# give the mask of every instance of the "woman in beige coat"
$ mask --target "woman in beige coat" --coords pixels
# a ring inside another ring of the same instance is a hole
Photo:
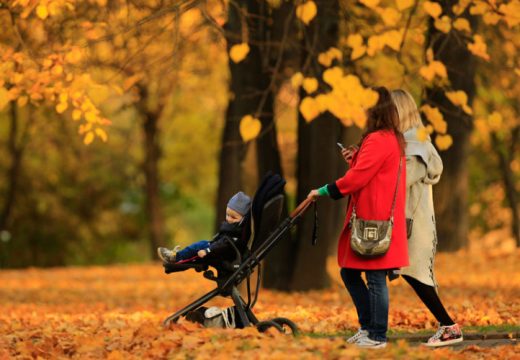
[[[403,277],[412,287],[423,302],[439,322],[440,327],[436,334],[430,338],[425,345],[435,347],[453,344],[463,340],[461,329],[451,318],[446,311],[437,293],[437,285],[434,274],[434,258],[436,250],[437,239],[432,192],[432,186],[439,181],[443,168],[441,159],[429,138],[422,142],[418,137],[418,131],[424,128],[415,101],[409,93],[403,90],[393,90],[391,96],[398,110],[400,121],[400,128],[404,135],[406,143],[406,219],[412,219],[411,235],[408,240],[409,256],[409,266],[402,269],[400,273]]]

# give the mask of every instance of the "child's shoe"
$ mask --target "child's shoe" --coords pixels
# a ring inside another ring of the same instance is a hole
[[[373,340],[366,336],[367,337],[362,337],[355,343],[358,347],[368,349],[379,349],[384,348],[388,345],[386,341],[381,341]]]
[[[173,250],[170,250],[164,247],[158,247],[157,252],[159,257],[164,263],[168,263],[172,264],[176,262],[176,255],[180,248],[180,246],[176,246]]]
[[[352,344],[358,342],[361,338],[366,337],[368,337],[369,333],[367,330],[364,330],[360,328],[357,332],[357,333],[352,336],[346,340],[347,342]]]
[[[463,335],[459,325],[455,324],[450,326],[440,326],[440,327],[434,336],[433,336],[423,345],[431,347],[438,347],[455,344],[463,341]]]

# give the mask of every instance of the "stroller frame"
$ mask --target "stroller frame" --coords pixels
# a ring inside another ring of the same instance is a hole
[[[185,307],[166,318],[162,323],[166,327],[177,322],[181,317],[198,308],[216,296],[230,297],[236,308],[236,315],[243,327],[254,326],[262,332],[273,326],[281,332],[285,332],[284,326],[289,327],[294,335],[298,332],[297,326],[287,318],[276,318],[266,321],[259,321],[252,311],[257,299],[260,285],[261,261],[286,233],[295,225],[312,202],[310,199],[306,199],[285,219],[267,237],[254,251],[247,251],[244,259],[235,244],[229,239],[230,246],[235,250],[235,261],[230,263],[225,261],[211,264],[201,262],[178,264],[163,264],[167,273],[181,271],[192,268],[199,272],[205,271],[202,276],[217,283],[217,287]],[[275,223],[279,223],[281,208],[284,198],[282,193],[269,198],[262,207],[262,212],[269,211],[271,207],[278,207],[279,212]],[[250,276],[258,266],[258,275],[255,296],[252,301],[250,283]],[[255,243],[256,237],[262,235],[255,233],[254,217],[251,213],[251,232],[248,249]],[[242,297],[237,287],[247,278],[247,303]],[[282,189],[285,182],[277,175],[268,174],[262,183],[266,183],[266,178],[278,177],[283,182]],[[212,270],[208,270],[210,265],[217,270],[217,277]]]

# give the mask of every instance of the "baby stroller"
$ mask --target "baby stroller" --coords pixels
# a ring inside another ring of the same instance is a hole
[[[279,317],[266,321],[258,321],[252,310],[257,300],[260,282],[261,266],[261,261],[295,224],[312,202],[308,199],[303,202],[284,220],[280,223],[281,214],[284,203],[283,190],[286,182],[278,174],[266,174],[254,196],[250,211],[242,221],[246,221],[241,241],[242,246],[238,246],[230,240],[229,244],[231,251],[230,261],[213,259],[209,255],[183,264],[163,264],[166,274],[192,269],[203,273],[203,277],[216,282],[217,287],[187,306],[168,317],[162,322],[166,326],[177,322],[182,315],[187,318],[208,301],[217,296],[231,297],[234,303],[236,323],[238,328],[254,326],[262,333],[272,326],[283,333],[288,327],[294,335],[299,330],[291,320]],[[255,268],[258,268],[256,290],[253,298],[249,279]],[[247,302],[242,298],[237,288],[245,279],[247,283]],[[208,270],[211,265],[217,272],[217,276],[212,270]]]

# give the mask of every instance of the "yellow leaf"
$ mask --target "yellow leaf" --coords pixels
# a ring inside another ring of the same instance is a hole
[[[423,105],[420,109],[426,116],[427,120],[432,124],[435,131],[441,134],[446,133],[447,129],[447,124],[438,108],[427,105]]]
[[[520,76],[520,68],[515,68],[515,70],[514,70],[516,75]]]
[[[485,24],[490,25],[496,25],[502,18],[502,16],[493,12],[486,12],[483,16],[482,18]]]
[[[322,65],[326,67],[327,67],[331,66],[333,58],[332,60],[332,58],[329,54],[328,52],[323,52],[318,55],[318,62]]]
[[[313,78],[305,78],[303,81],[303,87],[308,95],[314,92],[318,89],[318,83],[317,79]]]
[[[471,115],[473,112],[471,108],[467,105],[467,101],[468,99],[467,95],[464,91],[461,90],[457,91],[445,92],[447,98],[455,105],[462,107],[463,109],[466,113]]]
[[[368,42],[367,54],[370,56],[374,56],[376,53],[384,48],[385,44],[383,40],[383,37],[378,35],[373,35],[368,38]]]
[[[464,18],[458,18],[453,22],[453,26],[456,30],[463,31],[471,32],[471,28],[470,24],[468,20]]]
[[[435,76],[435,72],[431,65],[424,65],[426,66],[422,66],[419,70],[419,73],[422,77],[428,81],[432,81]]]
[[[316,118],[320,113],[320,105],[314,98],[310,97],[305,97],[301,102],[299,108],[299,109],[302,114],[302,115],[307,122],[310,122]]]
[[[487,46],[483,39],[480,35],[474,35],[473,40],[474,38],[474,42],[467,45],[468,50],[473,54],[487,61],[489,61],[490,57],[487,53]]]
[[[95,112],[93,111],[86,111],[84,115],[86,121],[89,122],[95,122],[95,121],[97,118],[97,116]]]
[[[296,72],[291,78],[291,84],[295,89],[299,87],[302,83],[304,78],[301,72]]]
[[[385,25],[389,26],[393,26],[397,24],[397,23],[401,18],[401,13],[395,9],[390,7],[386,8],[377,10],[378,13],[382,18]]]
[[[359,34],[352,34],[348,36],[346,42],[349,47],[354,48],[362,46],[364,42],[363,37]]]
[[[446,150],[452,145],[453,141],[452,137],[448,134],[446,135],[437,135],[435,139],[435,142],[439,150]]]
[[[63,94],[62,92],[59,96],[59,101],[62,102],[67,102],[68,100],[68,94],[63,92]]]
[[[363,56],[366,52],[367,47],[363,45],[363,46],[355,48],[353,50],[351,54],[351,60],[355,60]]]
[[[320,94],[314,98],[318,104],[320,113],[321,112],[325,112],[328,109],[330,101],[329,100],[329,96],[324,94]]]
[[[41,19],[44,20],[48,17],[49,13],[48,14],[48,9],[46,5],[41,4],[37,6],[36,11],[37,16]]]
[[[95,136],[94,133],[95,132],[89,131],[86,135],[84,139],[84,143],[85,145],[89,145],[93,141]]]
[[[509,1],[511,2],[501,4],[499,7],[500,14],[504,14],[503,17],[504,20],[507,24],[509,28],[512,28],[519,24],[520,24],[520,17],[517,15],[520,14],[520,1]]]
[[[447,70],[445,66],[442,62],[438,61],[432,61],[431,64],[432,67],[436,75],[437,75],[442,78],[447,78]]]
[[[435,28],[444,33],[448,33],[451,29],[451,21],[449,17],[445,15],[440,18],[435,19],[434,24]]]
[[[82,111],[78,109],[74,109],[72,113],[72,116],[73,120],[77,121],[80,120],[82,115]]]
[[[313,20],[317,13],[317,7],[313,0],[311,0],[297,6],[296,11],[296,16],[306,25],[307,25]]]
[[[386,31],[382,36],[383,42],[389,47],[395,51],[399,51],[401,46],[402,36],[401,32],[400,32],[396,30]]]
[[[359,58],[364,55],[366,51],[366,47],[364,43],[363,37],[359,34],[352,34],[347,37],[347,38],[346,42],[348,46],[352,48],[351,59],[355,60]]]
[[[101,138],[103,142],[106,142],[108,138],[106,131],[100,128],[96,128],[95,131],[96,135]]]
[[[406,10],[414,4],[414,0],[396,0],[397,9],[400,11]]]
[[[427,14],[436,19],[442,14],[442,8],[438,3],[429,1],[425,1],[423,4],[423,8]]]
[[[237,44],[231,47],[229,54],[233,62],[238,63],[245,59],[248,54],[250,50],[249,44],[245,43],[240,43],[242,44]]]
[[[17,100],[17,105],[20,107],[24,107],[28,102],[28,97],[26,96],[20,96]]]
[[[250,115],[246,115],[241,119],[239,129],[242,138],[244,142],[246,142],[256,138],[260,132],[261,128],[261,122],[257,119]]]
[[[64,102],[61,102],[56,105],[56,111],[61,114],[61,113],[65,112],[68,107],[68,103]]]
[[[341,80],[343,76],[343,70],[340,68],[336,66],[329,69],[323,72],[323,80],[328,84],[333,87],[337,85]]]
[[[367,7],[371,9],[375,9],[378,5],[380,1],[381,0],[359,0],[359,2],[363,4]]]

